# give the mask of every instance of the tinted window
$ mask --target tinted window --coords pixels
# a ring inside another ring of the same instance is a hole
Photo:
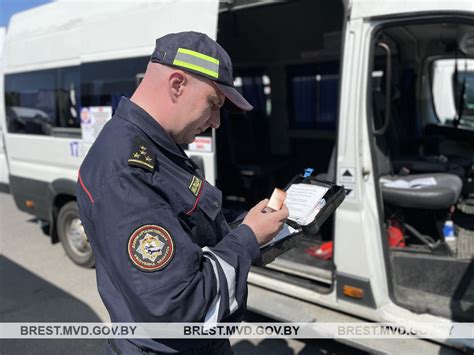
[[[81,107],[99,106],[112,106],[114,112],[122,96],[130,97],[133,93],[142,76],[148,62],[148,57],[82,64],[81,67],[72,67],[24,73],[5,75],[5,95],[8,132],[48,135],[68,135],[73,134],[80,135],[80,114]]]
[[[78,68],[66,68],[60,70],[60,84],[58,88],[58,109],[60,113],[59,118],[60,121],[57,127],[72,128],[80,128],[80,119],[79,115],[80,107],[80,74]]]
[[[5,98],[7,121],[7,127],[9,132],[38,134],[49,134],[57,119],[57,98],[58,70],[46,70],[44,71],[32,72],[8,75],[5,76]]]
[[[253,107],[253,111],[265,113],[266,115],[270,115],[271,107],[271,102],[270,81],[269,77],[263,74],[259,73],[254,75],[250,74],[245,74],[241,76],[236,77],[234,84],[236,88],[248,101]]]
[[[129,97],[132,95],[145,70],[149,60],[148,56],[147,57],[135,58],[82,64],[81,69],[81,103],[83,107],[98,106],[112,106],[114,112],[122,96]]]
[[[290,128],[297,129],[304,129],[308,128],[317,129],[335,129],[337,117],[338,76],[338,66],[336,62],[329,64],[319,64],[300,66],[293,66],[288,68],[288,90],[290,105],[290,117],[289,122]]]
[[[77,110],[79,98],[77,91],[79,87],[79,68],[65,68],[5,75],[5,99],[8,132],[46,135],[54,134],[54,128],[79,128],[79,123],[77,115]]]

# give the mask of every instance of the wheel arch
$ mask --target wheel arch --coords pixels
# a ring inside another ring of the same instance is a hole
[[[68,202],[76,200],[76,181],[69,179],[58,179],[53,181],[50,185],[50,197],[49,195],[50,203],[50,209],[49,213],[50,219],[50,228],[49,232],[51,237],[51,242],[55,243],[59,242],[59,239],[56,226],[58,214],[62,206]]]

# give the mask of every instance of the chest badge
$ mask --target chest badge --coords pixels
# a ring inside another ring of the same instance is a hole
[[[195,176],[193,176],[192,180],[189,186],[189,190],[197,197],[199,194],[202,184],[202,180]]]
[[[140,270],[150,272],[157,271],[162,269],[167,266],[174,256],[175,248],[173,239],[167,230],[161,226],[153,225],[145,225],[138,228],[133,232],[128,241],[128,255],[134,266]]]

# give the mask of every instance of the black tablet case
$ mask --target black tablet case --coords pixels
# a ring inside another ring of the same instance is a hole
[[[300,230],[300,232],[291,235],[261,248],[261,257],[253,264],[257,266],[263,266],[271,262],[276,258],[287,251],[302,244],[303,234],[312,235],[316,234],[324,223],[335,211],[345,198],[346,194],[343,186],[340,186],[328,181],[320,180],[314,177],[303,177],[302,174],[294,177],[286,187],[285,191],[293,184],[302,183],[316,185],[329,188],[323,198],[326,202],[317,215],[314,221],[305,226],[299,226],[296,222],[289,220],[285,223],[296,229]]]

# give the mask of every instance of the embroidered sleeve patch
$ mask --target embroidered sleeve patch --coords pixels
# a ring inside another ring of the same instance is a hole
[[[145,225],[136,229],[129,238],[127,247],[129,257],[135,267],[142,271],[151,272],[161,270],[167,266],[174,256],[175,250],[174,242],[168,231],[163,227],[156,225]]]
[[[155,167],[155,156],[153,152],[149,148],[144,140],[139,137],[135,137],[133,141],[133,145],[132,152],[128,160],[128,164],[131,165],[141,167],[153,172]]]
[[[193,176],[192,180],[189,186],[189,190],[197,197],[199,193],[202,184],[202,180],[195,176]]]

